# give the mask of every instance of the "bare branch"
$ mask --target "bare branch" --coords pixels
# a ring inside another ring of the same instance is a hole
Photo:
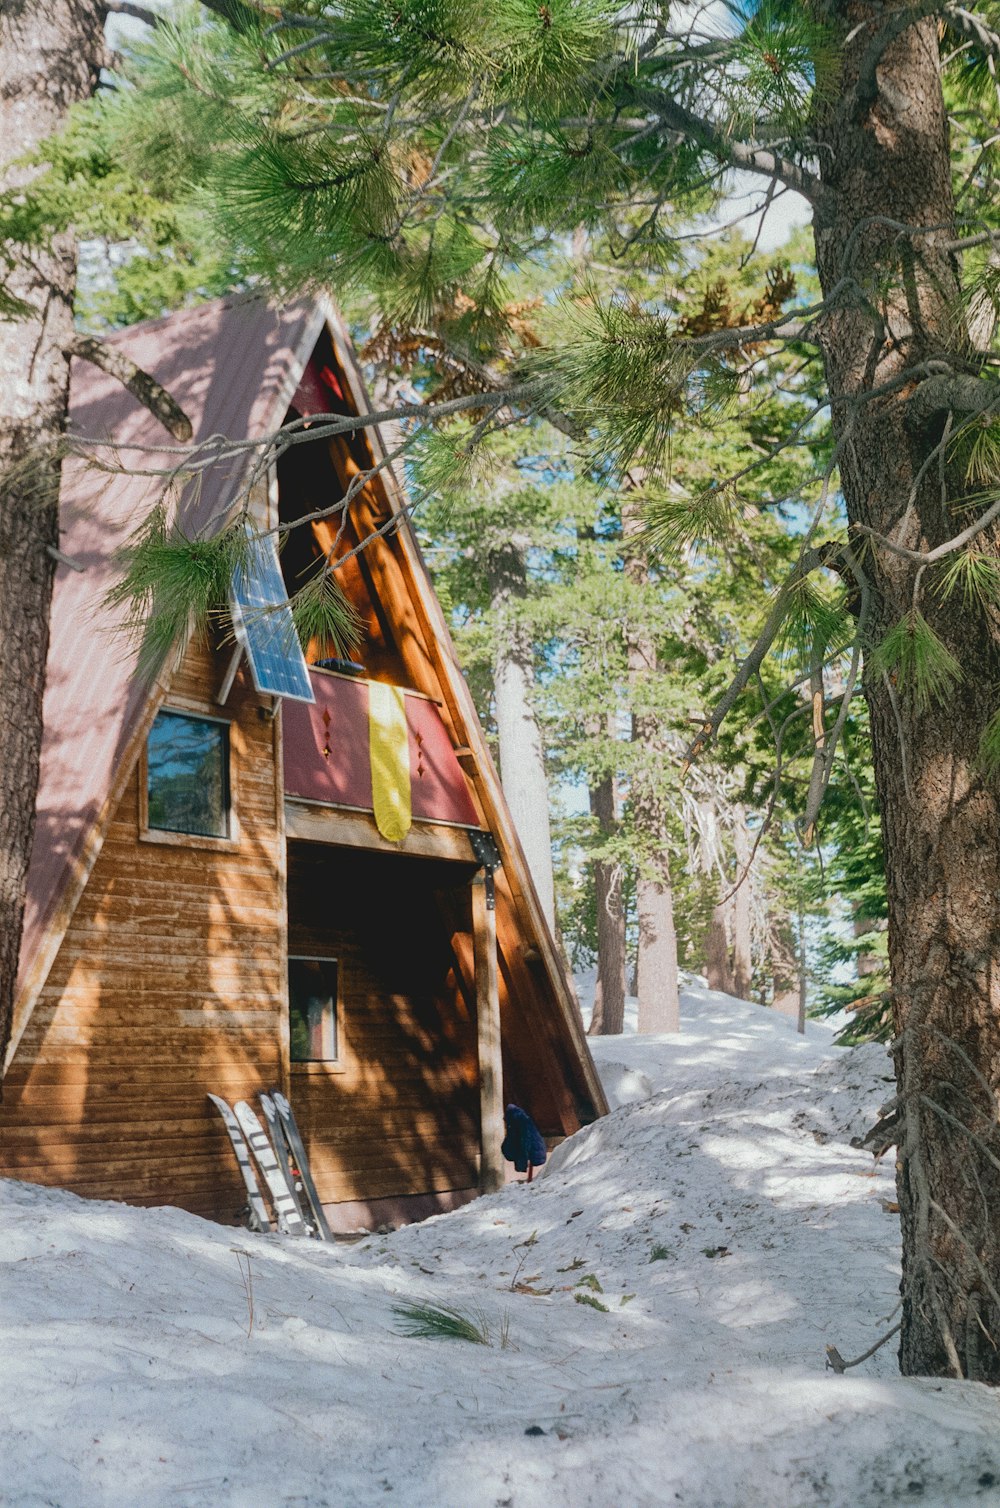
[[[990,28],[967,8],[951,4],[947,4],[941,7],[940,13],[948,28],[969,38],[979,50],[993,57],[1000,56],[1000,34]]]
[[[181,443],[190,441],[193,434],[192,423],[174,398],[152,376],[141,369],[120,351],[90,336],[77,334],[65,349],[68,356],[75,356],[94,365],[116,379]]]
[[[902,1329],[901,1321],[894,1326],[872,1346],[858,1357],[850,1361],[845,1361],[836,1347],[830,1345],[826,1346],[827,1360],[827,1367],[837,1373],[841,1374],[867,1360]]]
[[[162,14],[143,5],[135,3],[131,0],[102,0],[101,9],[106,13],[124,15],[143,22],[152,27],[160,25],[166,19]]]
[[[799,164],[773,151],[728,137],[713,123],[694,114],[663,93],[640,89],[635,91],[636,100],[661,119],[666,126],[707,148],[719,161],[771,179],[778,179],[801,194],[814,205],[832,192],[817,176]]]
[[[907,404],[907,424],[913,430],[921,428],[940,415],[956,412],[969,418],[988,415],[990,411],[1000,408],[1000,384],[967,373],[933,376],[921,383]]]

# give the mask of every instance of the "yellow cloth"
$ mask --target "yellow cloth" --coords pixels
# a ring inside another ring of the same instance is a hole
[[[369,741],[374,813],[378,831],[388,841],[398,843],[406,837],[411,825],[411,785],[408,731],[404,695],[400,688],[372,681],[369,685]]]

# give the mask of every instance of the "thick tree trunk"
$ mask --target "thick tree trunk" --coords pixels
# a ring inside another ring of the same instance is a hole
[[[876,641],[914,605],[913,597],[960,664],[964,678],[942,704],[922,711],[917,699],[867,664],[865,681],[887,864],[890,965],[898,1036],[894,1047],[902,1121],[897,1170],[903,1238],[901,1365],[905,1374],[960,1374],[1000,1384],[1000,1137],[997,1096],[1000,1063],[1000,792],[978,763],[979,738],[998,704],[1000,638],[995,615],[935,593],[932,572],[918,582],[913,564],[882,550],[866,561],[873,602],[867,637]],[[913,549],[933,548],[963,526],[961,468],[950,459],[925,465],[944,430],[946,404],[929,416],[926,389],[918,416],[910,398],[930,359],[960,373],[968,353],[960,329],[958,269],[943,244],[954,234],[948,127],[940,83],[937,23],[932,17],[908,28],[883,54],[874,92],[852,103],[850,92],[871,39],[895,6],[872,3],[842,6],[846,44],[841,96],[821,124],[817,159],[831,194],[818,205],[814,238],[824,294],[841,287],[822,337],[849,522],[870,526]],[[928,228],[918,235],[900,235],[898,225]],[[979,542],[996,552],[995,535]],[[858,401],[875,388],[881,397]]]
[[[594,865],[594,877],[597,919],[598,967],[593,1013],[589,1030],[591,1035],[621,1034],[623,1030],[626,974],[626,943],[621,864],[612,859],[600,859]],[[603,836],[614,834],[618,821],[616,780],[610,773],[590,790],[591,811],[597,820]],[[615,730],[612,719],[608,728],[612,736]]]
[[[65,351],[73,334],[72,311],[76,271],[76,246],[72,235],[59,235],[48,245],[32,248],[5,281],[5,290],[22,303],[18,317],[0,320],[0,382],[5,406],[0,431],[0,725],[3,735],[0,763],[0,1064],[9,1040],[29,863],[33,839],[42,725],[42,706],[54,561],[50,550],[58,545],[59,448],[67,416],[69,364]],[[60,126],[70,105],[91,95],[104,51],[101,9],[85,0],[4,0],[0,15],[0,178],[4,190],[15,190],[30,179],[28,170],[11,166],[12,159],[34,149]]]
[[[494,637],[495,713],[498,735],[501,782],[549,928],[555,933],[555,901],[548,787],[541,730],[534,707],[535,673],[531,637],[517,613],[517,603],[527,593],[526,547],[512,539],[501,548],[489,550],[487,559]]]
[[[638,932],[636,975],[639,1033],[679,1032],[680,1017],[677,944],[669,860],[670,835],[664,786],[669,758],[656,712],[650,705],[652,683],[662,672],[657,662],[656,645],[641,611],[626,625],[629,686],[632,715],[631,735],[634,753],[630,799],[633,811],[638,850],[636,893]],[[639,505],[626,499],[622,509],[622,533],[628,547],[624,572],[639,591],[648,585],[648,566],[637,539],[645,526]]]

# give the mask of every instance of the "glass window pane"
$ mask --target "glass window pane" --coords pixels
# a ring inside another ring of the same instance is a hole
[[[157,716],[149,736],[147,750],[148,828],[211,837],[229,837],[228,728],[225,724],[162,710]]]
[[[338,1053],[337,1030],[337,1007],[338,965],[335,959],[305,958],[289,958],[290,1056],[293,1062],[336,1060]]]

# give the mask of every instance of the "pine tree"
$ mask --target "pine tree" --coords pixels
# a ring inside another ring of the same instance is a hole
[[[114,178],[110,162],[84,124],[83,138],[68,145],[61,132],[77,107],[93,95],[102,69],[113,61],[103,33],[108,13],[123,12],[157,25],[156,13],[126,0],[46,0],[38,4],[7,0],[0,11],[0,269],[0,369],[4,378],[5,413],[0,432],[0,724],[4,728],[0,781],[0,1073],[6,1056],[11,1032],[28,870],[34,837],[49,613],[59,534],[59,487],[65,443],[71,357],[100,365],[152,411],[178,441],[190,439],[190,424],[175,402],[148,375],[73,327],[80,233],[85,233],[95,181],[93,151]],[[112,191],[99,194],[101,234],[133,217],[148,227],[154,218],[138,181],[131,178],[127,203]],[[204,0],[206,9],[220,14],[234,30],[258,25],[259,15],[240,0]],[[194,274],[159,268],[166,287],[196,283]],[[158,277],[150,267],[136,281],[146,293]]]
[[[36,6],[13,0],[0,12],[0,215],[4,280],[0,295],[0,371],[3,375],[4,421],[0,429],[0,726],[4,727],[0,780],[0,1072],[9,1040],[28,872],[35,825],[35,804],[42,734],[42,698],[48,640],[48,618],[58,539],[58,490],[68,397],[76,258],[76,240],[70,228],[37,244],[29,190],[41,167],[29,158],[64,121],[70,106],[92,93],[104,53],[103,14],[100,5],[58,0]]]

